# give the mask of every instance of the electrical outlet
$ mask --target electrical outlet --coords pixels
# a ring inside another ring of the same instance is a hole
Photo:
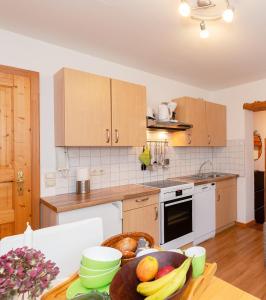
[[[45,174],[45,186],[48,187],[55,187],[56,185],[56,172],[49,172]]]
[[[96,168],[95,169],[91,169],[90,171],[90,175],[93,176],[101,176],[105,174],[105,173],[104,169],[100,169]]]

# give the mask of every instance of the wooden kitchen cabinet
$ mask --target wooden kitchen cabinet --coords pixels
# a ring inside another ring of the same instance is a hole
[[[63,68],[54,75],[55,84],[55,140],[56,146],[106,146],[111,145],[111,113],[110,79],[105,77],[95,75],[71,69]]]
[[[207,143],[207,126],[205,120],[205,101],[201,99],[196,99],[188,97],[184,97],[179,99],[172,100],[177,103],[176,114],[176,119],[189,124],[193,124],[193,128],[189,130],[185,131],[177,132],[172,135],[171,145],[176,146],[205,146]]]
[[[105,77],[66,68],[63,68],[55,74],[54,79],[55,101],[55,142],[56,146],[143,146],[146,142],[146,90],[144,86],[139,85],[112,79]]]
[[[159,203],[158,196],[154,195],[152,196],[142,197],[123,201],[123,232],[132,232],[136,231],[145,232],[151,235],[155,239],[155,244],[159,244]]]
[[[235,224],[237,216],[237,178],[229,179],[228,180],[220,181],[216,183],[216,231],[221,231]]]
[[[176,119],[183,122],[193,125],[193,128],[185,131],[181,131],[171,134],[170,142],[171,146],[226,146],[226,108],[225,106],[209,102],[202,99],[198,99],[190,97],[182,97],[182,98],[171,100],[177,103],[176,114]]]
[[[208,141],[208,145],[213,146],[225,146],[226,144],[226,107],[223,105],[218,104],[205,101],[206,109],[206,117],[207,125]]]
[[[112,146],[141,146],[145,145],[146,141],[146,88],[143,86],[123,81],[111,79],[112,97]]]

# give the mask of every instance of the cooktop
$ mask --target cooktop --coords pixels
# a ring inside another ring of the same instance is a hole
[[[141,184],[144,185],[153,187],[164,188],[176,186],[183,185],[186,183],[172,180],[160,180],[162,181],[146,182]]]

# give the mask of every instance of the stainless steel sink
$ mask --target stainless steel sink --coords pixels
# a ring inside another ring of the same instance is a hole
[[[191,178],[199,180],[197,179],[212,179],[220,177],[226,176],[226,174],[213,172],[208,172],[210,173],[204,173],[193,175],[192,174]]]

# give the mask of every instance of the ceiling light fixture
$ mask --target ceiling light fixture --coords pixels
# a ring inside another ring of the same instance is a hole
[[[209,37],[209,33],[207,29],[206,30],[206,25],[204,21],[203,20],[200,24],[200,37],[203,39],[205,39]]]
[[[225,22],[230,23],[234,20],[234,8],[230,5],[229,0],[180,0],[179,13],[184,17],[189,17],[194,20],[200,21],[200,38],[206,38],[210,35],[206,27],[206,22],[213,21],[218,21],[223,19]]]
[[[181,1],[179,8],[179,14],[180,12],[181,16],[186,17],[190,16],[191,10],[191,9],[188,3],[186,2],[188,1],[182,0]]]
[[[229,7],[224,11],[222,17],[223,15],[223,20],[228,23],[231,23],[233,21],[234,15],[233,9],[232,9]]]

